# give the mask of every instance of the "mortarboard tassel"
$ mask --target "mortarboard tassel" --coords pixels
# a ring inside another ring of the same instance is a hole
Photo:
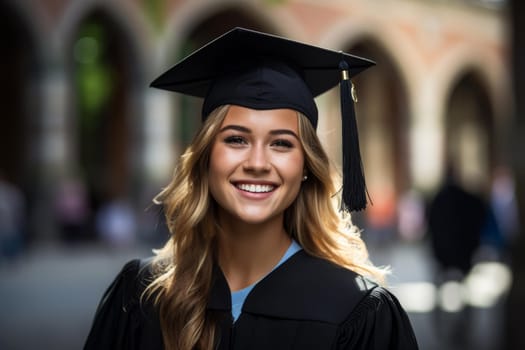
[[[366,186],[362,162],[360,154],[360,150],[356,118],[354,108],[354,101],[357,102],[353,88],[353,84],[349,77],[349,66],[345,60],[341,60],[339,66],[342,76],[340,83],[340,93],[342,124],[342,141],[343,167],[342,171],[343,175],[343,183],[341,209],[347,211],[359,211],[366,208],[368,194]]]

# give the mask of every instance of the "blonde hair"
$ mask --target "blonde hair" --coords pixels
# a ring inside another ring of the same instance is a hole
[[[146,290],[145,295],[153,298],[160,311],[160,320],[165,348],[181,350],[198,349],[212,349],[215,341],[216,324],[211,313],[205,312],[210,291],[215,253],[216,234],[220,228],[216,224],[216,204],[208,192],[208,166],[211,146],[228,111],[229,105],[219,107],[210,114],[177,165],[172,181],[153,201],[164,206],[168,227],[172,235],[163,248],[157,251],[153,263],[154,279]],[[335,173],[314,129],[306,117],[298,113],[299,136],[305,155],[305,166],[308,176],[294,202],[285,212],[285,230],[310,254],[331,261],[382,283],[385,271],[375,267],[369,262],[365,245],[359,236],[359,231],[351,223],[349,215],[340,215],[334,202],[336,192]]]
[[[340,176],[336,173],[335,168],[325,152],[313,127],[306,117],[299,113],[299,136],[305,155],[305,166],[308,173],[308,179],[304,182],[296,200],[286,211],[284,223],[287,232],[292,235],[309,254],[331,261],[374,280],[384,285],[387,269],[374,266],[368,259],[368,252],[364,243],[360,236],[360,230],[352,223],[350,214],[339,210],[340,204],[337,197]]]

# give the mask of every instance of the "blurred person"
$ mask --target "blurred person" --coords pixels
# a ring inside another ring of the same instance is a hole
[[[482,226],[480,237],[480,243],[475,255],[474,262],[485,261],[500,261],[503,257],[506,243],[501,228],[501,223],[496,216],[492,203],[487,204],[485,220]]]
[[[490,206],[492,217],[492,230],[486,232],[484,243],[494,248],[498,259],[506,259],[508,249],[516,237],[519,231],[519,224],[517,203],[516,199],[514,182],[510,170],[505,167],[501,166],[496,169],[492,183],[490,199]]]
[[[171,182],[155,199],[164,206],[171,238],[153,259],[134,260],[127,263],[103,296],[84,349],[417,349],[415,337],[406,314],[394,296],[382,285],[386,271],[369,262],[365,245],[347,212],[366,208],[367,197],[360,161],[355,125],[343,125],[346,156],[353,157],[353,163],[343,165],[342,211],[338,211],[333,197],[337,192],[333,168],[315,132],[318,114],[314,97],[341,82],[344,123],[355,123],[348,79],[373,64],[365,59],[241,28],[236,28],[187,57],[154,81],[152,86],[204,97],[203,125],[180,160]]]
[[[371,206],[366,215],[367,223],[365,231],[370,243],[374,243],[379,246],[388,244],[395,237],[396,225],[396,205],[394,191],[390,186],[382,186],[376,193],[381,193],[381,197],[374,200],[373,206]]]
[[[414,241],[422,238],[425,232],[425,205],[422,197],[415,189],[410,189],[402,194],[398,204],[398,232],[401,238],[408,241]]]
[[[114,247],[127,247],[132,245],[135,241],[136,229],[136,219],[132,208],[129,202],[122,198],[116,198],[102,204],[96,214],[95,218],[97,233],[103,241]]]
[[[13,184],[9,182],[3,172],[0,169],[0,263],[3,260],[9,261],[15,258],[19,254],[23,247],[23,237],[25,221],[25,202],[23,194],[21,190]]]
[[[449,165],[444,183],[430,203],[428,215],[428,228],[434,256],[441,271],[456,270],[463,276],[469,272],[472,266],[474,254],[479,246],[483,227],[487,219],[487,205],[481,196],[467,191],[458,183],[454,170]]]
[[[443,348],[452,349],[469,349],[470,336],[471,310],[464,297],[463,288],[463,281],[472,268],[475,255],[480,245],[482,233],[487,222],[488,216],[487,205],[481,196],[468,192],[459,184],[453,167],[449,165],[446,170],[445,181],[430,203],[427,220],[432,252],[437,263],[436,280],[439,304],[434,313],[434,318],[437,323],[436,328],[442,339]]]
[[[88,224],[91,213],[89,202],[85,185],[81,180],[75,177],[68,177],[60,182],[56,193],[54,206],[55,212],[55,218],[60,229],[62,239],[67,242],[73,242],[85,239],[88,235]]]

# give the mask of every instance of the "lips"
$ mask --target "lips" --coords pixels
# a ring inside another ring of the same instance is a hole
[[[239,189],[246,192],[255,193],[267,193],[273,191],[276,187],[277,186],[265,184],[254,184],[238,183],[234,185]]]

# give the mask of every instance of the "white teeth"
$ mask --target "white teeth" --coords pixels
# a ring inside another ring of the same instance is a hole
[[[237,187],[242,190],[244,191],[256,193],[263,193],[272,191],[274,188],[274,186],[269,185],[265,185],[245,184],[238,184]]]

